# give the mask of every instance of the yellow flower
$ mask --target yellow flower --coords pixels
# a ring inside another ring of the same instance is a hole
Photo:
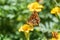
[[[53,14],[60,13],[60,8],[58,7],[56,7],[52,9],[51,12]]]
[[[35,2],[30,4],[29,3],[28,7],[30,11],[37,11],[37,12],[41,11],[41,8],[45,8],[37,2]]]
[[[25,25],[21,26],[21,28],[19,28],[19,33],[21,31],[29,33],[27,32],[32,31],[33,31],[33,26],[27,24],[23,24]]]
[[[49,39],[52,40],[56,40],[56,38],[51,38],[53,39]]]
[[[58,34],[57,37],[58,35],[58,40],[60,40],[60,33],[58,33]]]
[[[60,40],[60,34],[59,32],[56,36],[57,36],[57,38],[53,37],[52,39],[49,40]]]

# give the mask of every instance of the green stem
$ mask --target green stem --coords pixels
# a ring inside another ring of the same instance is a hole
[[[60,13],[58,13],[58,18],[60,21]]]
[[[29,40],[29,33],[25,32],[25,34],[26,40]]]
[[[54,15],[58,18],[59,22],[60,20],[60,13],[58,13]]]

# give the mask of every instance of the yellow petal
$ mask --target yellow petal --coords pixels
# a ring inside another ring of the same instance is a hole
[[[49,39],[52,40],[56,40],[56,38],[51,38],[53,39]]]
[[[19,32],[21,31],[26,32],[32,31],[33,29],[33,27],[31,25],[25,24],[24,25],[20,27]]]
[[[44,7],[37,2],[35,2],[30,4],[29,3],[28,7],[30,11],[37,11],[38,12],[42,10],[40,9]]]
[[[59,7],[56,7],[52,9],[51,12],[53,14],[54,14],[58,13],[59,9]]]
[[[54,9],[52,10],[51,11],[52,14],[56,14],[56,12]]]
[[[34,9],[38,12],[42,10],[40,9]]]

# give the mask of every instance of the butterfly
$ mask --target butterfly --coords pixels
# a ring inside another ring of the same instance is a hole
[[[39,24],[40,23],[40,19],[37,12],[33,12],[29,19],[28,18],[28,22],[26,23],[31,24],[35,25],[34,26]]]
[[[56,36],[59,34],[56,32],[52,32],[52,36],[55,38],[59,38]]]

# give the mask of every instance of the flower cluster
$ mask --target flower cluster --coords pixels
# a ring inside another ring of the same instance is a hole
[[[33,12],[28,21],[27,20],[27,24],[25,24],[19,28],[19,31],[21,31],[29,33],[29,31],[32,31],[33,30],[33,26],[38,25],[40,21],[40,19],[38,15],[38,11],[39,13],[42,9],[43,7],[44,9],[43,5],[39,4],[37,1],[39,0],[36,0],[36,2],[34,2],[28,5],[28,9]]]
[[[40,22],[40,18],[38,14],[38,12],[41,12],[43,10],[41,9],[45,7],[37,2],[40,0],[36,0],[38,1],[32,3],[27,6],[29,10],[33,12],[26,24],[25,24],[19,28],[19,32],[22,31],[26,33],[30,33],[28,32],[33,31],[33,26],[35,26],[39,24]],[[60,40],[60,33],[58,33],[52,32],[53,37],[51,37],[53,38],[49,40]],[[60,13],[60,7],[56,7],[52,9],[51,12],[52,14],[56,14]]]

